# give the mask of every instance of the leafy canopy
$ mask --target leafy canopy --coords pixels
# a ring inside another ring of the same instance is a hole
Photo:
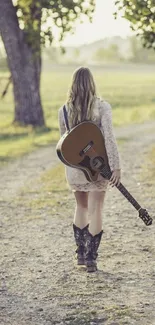
[[[95,0],[38,0],[13,0],[16,9],[20,27],[24,32],[27,37],[27,42],[32,46],[35,44],[39,46],[41,42],[42,45],[52,43],[54,37],[54,30],[56,26],[59,31],[59,41],[62,41],[66,33],[73,31],[75,21],[79,19],[81,22],[86,15],[91,22],[95,6]]]
[[[130,21],[132,30],[137,32],[137,35],[139,35],[142,37],[143,45],[148,48],[154,48],[155,50],[155,0],[117,0],[116,2],[115,0],[115,4],[118,8],[118,12],[120,9],[123,13],[123,17]],[[114,15],[117,17],[118,13],[117,11]]]

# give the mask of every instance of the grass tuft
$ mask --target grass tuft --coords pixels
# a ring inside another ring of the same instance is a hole
[[[68,190],[68,188],[65,177],[64,166],[60,163],[55,167],[43,173],[41,177],[37,181],[36,179],[35,188],[30,185],[29,187],[25,187],[22,189],[18,199],[25,206],[29,207],[29,208],[37,211],[43,209],[49,210],[47,209],[53,210],[53,212],[62,213],[62,205],[63,207],[63,211],[68,209],[69,196],[72,194]],[[63,196],[63,201],[62,199]]]

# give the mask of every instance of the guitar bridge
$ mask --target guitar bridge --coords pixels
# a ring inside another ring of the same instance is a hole
[[[94,143],[92,142],[94,141],[89,141],[91,142],[87,144],[85,148],[82,148],[84,149],[80,151],[79,155],[82,156],[92,147]]]

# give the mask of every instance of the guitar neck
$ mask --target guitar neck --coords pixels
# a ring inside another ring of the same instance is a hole
[[[122,183],[121,183],[117,186],[116,186],[117,188],[126,198],[134,207],[135,209],[139,211],[141,208],[141,206],[139,204],[134,198],[128,191]]]
[[[141,208],[141,206],[139,204],[129,192],[121,182],[118,186],[115,187],[124,195],[124,196],[133,206],[135,209],[139,211]],[[109,180],[112,174],[112,172],[110,171],[105,170],[107,171],[105,172],[104,168],[100,173],[102,176],[108,178]]]

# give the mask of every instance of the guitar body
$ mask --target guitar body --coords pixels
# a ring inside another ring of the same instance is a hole
[[[96,181],[100,172],[99,168],[94,169],[93,160],[96,155],[102,158],[107,169],[109,169],[108,160],[104,140],[102,133],[98,127],[94,123],[90,122],[82,122],[71,130],[70,132],[66,133],[60,140],[57,145],[57,153],[61,161],[70,167],[77,168],[81,169],[84,173],[88,181]]]
[[[64,164],[74,168],[78,168],[84,172],[86,178],[89,182],[93,182],[97,180],[99,173],[105,178],[110,180],[112,173],[109,166],[108,161],[103,134],[99,128],[92,122],[82,122],[69,131],[64,134],[59,141],[56,148],[57,153],[59,158]],[[134,207],[139,213],[139,217],[143,220],[146,225],[148,226],[152,224],[152,219],[146,210],[142,208],[139,204],[123,185],[121,182],[119,185],[116,185],[117,189],[121,192]]]

